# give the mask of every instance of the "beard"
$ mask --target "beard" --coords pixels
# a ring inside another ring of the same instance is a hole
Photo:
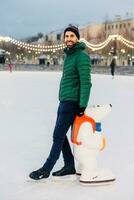
[[[66,42],[66,46],[69,48],[71,48],[76,44],[74,42],[70,41],[68,42]]]

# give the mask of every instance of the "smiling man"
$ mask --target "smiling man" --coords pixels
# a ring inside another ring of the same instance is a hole
[[[64,39],[66,46],[65,50],[64,48],[65,55],[62,78],[60,83],[59,98],[60,103],[58,108],[57,117],[55,128],[53,134],[53,142],[50,153],[46,161],[43,166],[39,169],[30,173],[29,177],[35,180],[44,179],[49,177],[50,173],[59,157],[62,151],[64,162],[64,167],[60,170],[52,173],[52,177],[62,177],[68,176],[75,177],[75,164],[73,155],[68,141],[67,134],[68,130],[73,124],[76,114],[80,117],[83,115],[88,103],[89,98],[90,94],[91,82],[91,77],[90,73],[91,67],[89,55],[85,52],[85,43],[79,42],[80,36],[78,28],[74,26],[70,26],[65,29],[64,34]]]

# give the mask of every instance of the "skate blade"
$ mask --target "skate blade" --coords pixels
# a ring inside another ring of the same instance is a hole
[[[110,180],[106,180],[100,181],[102,180],[98,181],[84,181],[80,180],[80,184],[84,186],[100,186],[111,185],[115,183],[116,179],[112,179]]]
[[[68,175],[64,176],[59,176],[61,177],[56,176],[52,176],[51,180],[56,182],[57,180],[57,182],[60,181],[66,181],[64,182],[69,181],[76,181],[77,179],[76,175]]]
[[[76,173],[77,176],[81,176],[81,173]]]
[[[26,180],[26,182],[33,183],[44,183],[48,181],[48,178],[45,178],[37,180],[31,179],[29,176]]]

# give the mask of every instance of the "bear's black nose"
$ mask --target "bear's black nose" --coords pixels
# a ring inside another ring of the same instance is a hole
[[[109,105],[112,107],[112,105],[110,103]]]

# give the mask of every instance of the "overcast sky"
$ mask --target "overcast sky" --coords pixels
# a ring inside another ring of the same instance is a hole
[[[16,38],[22,38],[34,35],[40,32],[45,33],[56,30],[64,28],[70,23],[82,25],[86,24],[89,22],[104,22],[106,15],[109,19],[113,19],[115,15],[119,14],[124,17],[127,12],[134,13],[134,0],[92,0],[94,1],[87,0],[0,0],[0,35],[4,35],[9,36]]]

